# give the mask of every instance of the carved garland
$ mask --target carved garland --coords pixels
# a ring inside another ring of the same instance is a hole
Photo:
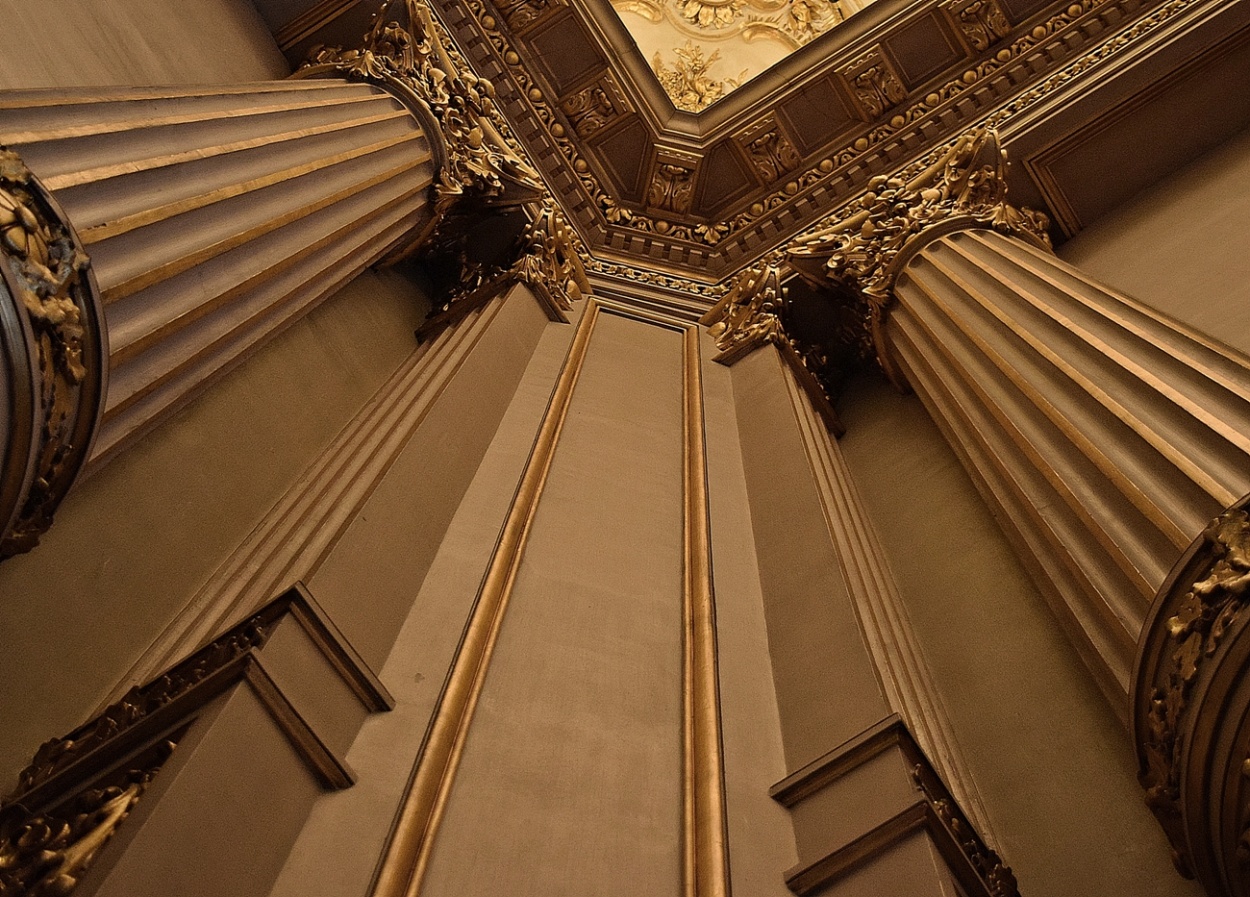
[[[0,304],[0,355],[8,366],[0,385],[9,395],[0,394],[0,402],[9,401],[9,444],[0,449],[0,559],[30,550],[50,526],[54,512],[86,460],[101,410],[106,378],[106,348],[101,301],[80,242],[47,193],[15,152],[0,147]]]

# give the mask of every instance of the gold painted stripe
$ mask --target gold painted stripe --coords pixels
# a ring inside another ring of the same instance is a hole
[[[285,52],[332,21],[359,4],[360,0],[319,0],[321,1],[283,26],[274,35],[274,39],[281,50]]]
[[[372,897],[414,897],[418,896],[461,757],[469,728],[516,579],[532,525],[600,310],[597,300],[589,298],[551,396],[536,439],[475,602],[408,785],[371,890]]]
[[[384,113],[319,125],[212,146],[70,172],[42,179],[48,190],[55,191],[147,171],[213,158],[224,155],[332,133],[409,117],[411,113],[404,109],[393,109]]]
[[[83,88],[92,92],[67,93],[64,88],[39,88],[6,92],[0,98],[0,110],[35,108],[51,108],[132,102],[149,102],[153,100],[187,99],[286,92],[294,90],[324,90],[344,87],[349,83],[344,79],[318,79],[314,80],[285,80],[265,82],[253,82],[241,85],[216,85],[200,87],[170,87],[148,88],[119,87],[111,90],[104,88]]]
[[[341,189],[312,203],[289,211],[284,214],[142,273],[117,284],[102,288],[102,297],[106,306],[192,269],[228,252],[298,221],[343,202],[365,191],[399,177],[416,167],[416,160],[408,161]]]
[[[684,894],[688,897],[729,897],[728,853],[719,694],[715,603],[712,575],[704,409],[698,326],[687,326],[684,338],[684,548],[684,600],[685,616],[683,661],[684,727],[683,815],[684,823]]]
[[[382,91],[371,89],[369,93],[357,96],[309,100],[257,107],[233,108],[208,112],[192,112],[146,118],[75,125],[52,129],[39,129],[11,132],[0,132],[0,139],[9,146],[138,131],[175,125],[200,124],[223,120],[234,120],[286,113],[379,102],[397,102]]]
[[[424,135],[417,130],[365,146],[359,147],[238,183],[226,185],[218,189],[135,213],[101,224],[81,230],[80,237],[85,244],[94,244],[127,233],[136,229],[252,192],[276,185],[410,142],[424,139]],[[413,155],[412,164],[419,165],[431,161],[432,155],[428,152]]]

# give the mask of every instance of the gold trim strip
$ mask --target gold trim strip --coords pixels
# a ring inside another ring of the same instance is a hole
[[[174,125],[199,124],[230,119],[248,118],[331,107],[394,100],[390,95],[379,91],[363,95],[317,100],[304,100],[276,105],[247,108],[239,108],[151,117],[138,120],[128,119],[69,126],[58,129],[32,129],[1,134],[3,141],[10,146],[127,132],[134,132]],[[341,88],[349,85],[337,82],[335,86]]]
[[[360,0],[319,0],[321,1],[283,26],[274,35],[274,40],[283,52],[290,50],[301,41],[311,36],[317,31],[359,4]]]
[[[371,890],[371,897],[417,897],[462,754],[469,728],[516,579],[532,525],[579,376],[583,367],[600,308],[595,298],[589,298],[550,399],[536,439],[475,602],[405,793]]]
[[[230,236],[115,284],[102,289],[103,303],[107,306],[170,279],[305,218],[348,201],[374,188],[398,179],[423,164],[420,159],[412,159],[351,184],[300,208],[296,208],[253,227]],[[408,190],[402,196],[410,196],[414,191]]]
[[[46,179],[45,183],[51,190],[59,190],[108,180],[132,174],[174,166],[258,148],[266,148],[280,144],[410,117],[412,113],[403,107],[375,115],[332,122],[271,135],[266,135],[208,147],[201,147],[185,151],[69,172]]]
[[[684,547],[685,551],[684,592],[685,621],[683,654],[684,754],[683,784],[684,858],[683,893],[688,897],[729,897],[728,853],[718,678],[716,618],[712,573],[704,409],[698,326],[688,326],[684,336]]]
[[[421,131],[412,131],[388,139],[271,173],[131,214],[82,230],[80,234],[85,244],[94,244],[164,220],[304,176],[411,142],[426,139]],[[415,163],[420,164],[431,161],[433,155],[426,151],[415,154]]]

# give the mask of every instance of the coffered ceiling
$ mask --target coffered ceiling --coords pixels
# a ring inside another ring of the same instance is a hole
[[[1089,208],[1107,182],[1121,198],[1161,174],[1149,165],[1089,154],[1109,121],[1132,112],[1138,131],[1159,119],[1163,89],[1184,80],[1209,54],[1217,38],[1232,48],[1225,55],[1235,61],[1248,56],[1247,3],[1220,0],[877,0],[698,114],[677,109],[608,0],[430,0],[477,72],[493,81],[507,117],[601,266],[625,265],[711,284],[778,247],[862,193],[871,177],[924,166],[925,159],[973,124],[998,126],[1014,160],[1012,194],[1017,200],[1052,213],[1058,237],[1082,226],[1064,187],[1081,180]],[[1230,108],[1197,114],[1204,122],[1169,136],[1174,144],[1199,149],[1250,118],[1250,103],[1241,89],[1220,101]],[[340,16],[337,32],[368,23],[364,10],[378,4],[333,0],[351,14]],[[314,37],[284,42],[295,57]],[[1170,113],[1172,121],[1194,113],[1182,103]],[[1179,81],[1160,76],[1171,65]]]

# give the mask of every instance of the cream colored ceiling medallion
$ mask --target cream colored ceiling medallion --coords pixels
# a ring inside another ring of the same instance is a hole
[[[661,84],[677,108],[692,112],[698,112],[706,108],[740,85],[745,75],[745,71],[737,78],[714,78],[709,71],[721,58],[718,50],[705,57],[703,49],[688,40],[684,47],[674,48],[673,53],[677,58],[671,67],[665,64],[661,53],[657,52],[652,59],[652,65]]]

